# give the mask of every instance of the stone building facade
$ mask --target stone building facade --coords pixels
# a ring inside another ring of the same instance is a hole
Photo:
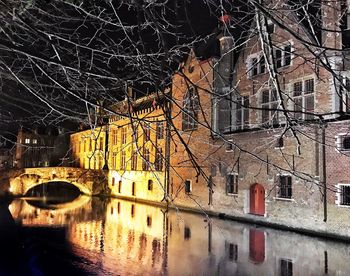
[[[112,196],[140,199],[159,202],[164,198],[166,189],[165,178],[166,124],[163,109],[165,106],[164,97],[155,93],[131,102],[125,100],[109,107],[116,113],[109,116],[108,124],[79,132],[71,135],[71,147],[73,155],[73,162],[78,166],[86,169],[105,170],[108,181],[108,187]]]

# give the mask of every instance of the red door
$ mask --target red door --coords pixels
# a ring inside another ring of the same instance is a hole
[[[265,193],[264,188],[262,185],[258,184],[255,184],[251,186],[250,191],[250,213],[253,214],[257,215],[264,216],[265,212]]]
[[[249,256],[252,261],[257,264],[263,262],[265,257],[265,235],[264,231],[262,231],[254,229],[250,229],[249,236]]]

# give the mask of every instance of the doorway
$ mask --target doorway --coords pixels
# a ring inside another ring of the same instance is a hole
[[[265,212],[265,191],[264,187],[260,184],[256,183],[257,184],[253,184],[250,188],[250,213],[255,215],[264,216]]]

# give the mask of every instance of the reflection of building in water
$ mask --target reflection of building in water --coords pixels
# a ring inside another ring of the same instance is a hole
[[[349,244],[335,243],[283,231],[252,227],[248,225],[215,219],[208,221],[205,217],[189,213],[165,212],[160,208],[118,200],[111,200],[103,210],[96,213],[91,206],[103,206],[103,203],[96,203],[87,202],[86,207],[81,207],[67,212],[71,215],[71,220],[66,218],[67,238],[72,245],[73,252],[84,260],[84,265],[88,264],[101,274],[118,273],[122,275],[261,275],[323,275],[327,273],[331,275],[350,275],[350,267],[345,266],[350,248]],[[55,220],[62,215],[58,212],[54,213],[55,217],[50,222],[50,216],[55,210],[44,210],[30,206],[25,201],[16,200],[9,207],[12,215],[26,225],[39,225],[44,219],[57,226],[60,222]]]
[[[350,267],[343,266],[350,248],[348,244],[333,243],[288,232],[269,229],[251,227],[247,225],[214,219],[209,223],[202,217],[197,215],[182,213],[179,216],[173,212],[169,212],[169,224],[168,271],[169,275],[185,275],[190,273],[194,275],[313,275],[350,275]]]
[[[22,225],[33,226],[52,226],[65,225],[77,222],[77,221],[89,219],[86,215],[91,214],[91,198],[84,196],[80,196],[73,201],[69,203],[62,204],[58,204],[50,207],[53,209],[44,209],[38,208],[24,200],[15,200],[10,204],[9,209],[11,214],[16,221],[21,221]]]
[[[139,205],[129,202],[115,200],[108,204],[106,211],[105,219],[79,223],[72,225],[69,231],[69,240],[76,246],[89,250],[96,258],[104,270],[128,271],[129,274],[133,274],[140,270],[145,271],[143,275],[147,275],[147,271],[156,274],[160,274],[163,268],[164,257],[163,238],[164,234],[163,223],[165,216],[161,209],[155,207],[143,205]],[[101,253],[108,257],[101,257]],[[136,261],[139,265],[135,266]]]

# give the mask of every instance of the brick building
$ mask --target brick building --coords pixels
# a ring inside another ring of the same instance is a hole
[[[130,103],[126,100],[115,105],[114,109],[118,115],[111,116],[108,126],[72,135],[72,147],[79,165],[87,168],[102,169],[104,160],[92,167],[93,149],[88,151],[82,138],[102,139],[100,159],[108,155],[109,185],[112,195],[158,202],[167,197],[172,205],[263,223],[276,224],[296,229],[348,236],[350,197],[350,177],[347,172],[350,144],[348,113],[349,66],[346,56],[348,30],[339,23],[343,6],[338,9],[325,4],[320,6],[323,30],[312,34],[310,28],[301,23],[297,14],[289,9],[275,9],[278,13],[276,18],[283,18],[283,26],[271,13],[270,18],[257,13],[247,40],[242,46],[237,47],[226,16],[221,26],[221,32],[210,39],[204,51],[194,48],[173,78],[171,90],[161,96],[156,93]],[[165,120],[165,111],[169,111],[171,120]],[[318,43],[327,49],[321,53]]]
[[[183,155],[183,145],[172,137],[176,145],[170,160],[175,173],[171,174],[171,189],[174,202],[188,208],[201,209],[262,223],[273,223],[295,228],[341,234],[346,236],[350,234],[344,226],[350,225],[348,208],[342,208],[350,205],[350,180],[346,173],[350,146],[349,124],[347,120],[349,80],[347,59],[343,50],[347,48],[346,31],[340,30],[338,22],[341,10],[325,4],[320,7],[324,15],[322,26],[328,29],[314,36],[310,34],[310,30],[298,21],[298,16],[286,8],[279,10],[284,19],[286,29],[257,13],[248,41],[240,49],[236,47],[227,25],[217,38],[220,45],[220,55],[214,54],[208,60],[192,54],[184,65],[183,70],[173,77],[173,92],[175,105],[186,109],[186,96],[195,87],[195,97],[191,105],[196,111],[190,110],[189,115],[198,120],[191,129],[183,122],[188,120],[187,115],[177,116],[177,107],[173,108],[176,128],[185,139],[187,147],[198,166],[184,166],[192,160],[188,154]],[[326,51],[321,60],[328,60],[330,67],[320,63],[315,40],[320,38],[322,45],[333,50]],[[200,101],[197,108],[196,97]],[[324,150],[323,139],[327,143]]]

